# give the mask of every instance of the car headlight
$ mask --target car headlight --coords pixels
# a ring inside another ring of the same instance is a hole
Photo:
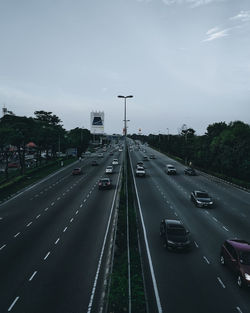
[[[246,273],[244,275],[246,280],[250,281],[250,275]]]
[[[198,200],[196,200],[198,204],[202,204],[202,202]]]

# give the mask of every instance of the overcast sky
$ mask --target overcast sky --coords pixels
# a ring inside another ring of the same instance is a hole
[[[204,134],[208,125],[215,122],[240,120],[250,124],[250,0],[0,0],[0,106],[4,105],[17,115],[34,116],[35,110],[51,111],[61,119],[65,128],[69,130],[76,127],[90,128],[90,111],[100,110],[105,112],[105,133],[122,133],[124,104],[123,99],[118,99],[117,95],[134,95],[133,99],[127,99],[127,118],[130,119],[128,133],[137,133],[140,127],[143,134],[154,133],[167,133],[176,134],[179,128],[184,124],[195,129],[197,134]]]

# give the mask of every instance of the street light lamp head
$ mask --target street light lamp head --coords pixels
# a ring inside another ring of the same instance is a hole
[[[133,95],[125,96],[119,95],[116,97],[121,98],[133,98]]]

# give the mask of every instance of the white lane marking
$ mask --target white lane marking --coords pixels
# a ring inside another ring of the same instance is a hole
[[[48,209],[48,208],[49,207],[45,208],[45,211],[49,210]]]
[[[33,223],[31,222],[27,224],[26,227],[28,227]]]
[[[74,218],[71,218],[70,223],[73,222]]]
[[[44,258],[44,260],[46,260],[50,254],[50,250]]]
[[[84,202],[88,201],[86,200],[88,199],[84,199]]]
[[[224,229],[227,231],[229,231],[224,225],[223,228]]]
[[[63,193],[63,197],[65,194],[66,193]]]
[[[221,277],[217,277],[217,279],[223,288],[226,288],[224,284],[220,278]]]
[[[19,296],[15,298],[15,299],[12,303],[8,309],[8,312],[10,312],[18,300],[19,298]]]
[[[14,235],[15,238],[20,235],[20,232],[19,232]]]
[[[61,199],[59,196],[57,199],[57,201]]]
[[[52,202],[51,205],[52,207],[54,204],[54,202]]]
[[[236,308],[239,313],[243,313],[241,309],[239,309],[241,308],[237,306]]]
[[[66,231],[68,227],[65,227],[63,231],[64,233]]]
[[[36,220],[37,219],[42,215],[40,214],[36,216]]]
[[[194,243],[197,249],[198,248],[200,247],[198,245],[195,240]]]
[[[89,195],[89,193],[87,196],[88,199]]]
[[[82,203],[80,206],[80,209],[83,205]]]
[[[55,242],[56,245],[59,241],[61,239],[59,238],[58,238]]]
[[[215,217],[212,217],[217,223],[218,221]]]
[[[5,244],[1,246],[0,249],[1,250],[5,248],[6,246],[6,244]]]
[[[33,281],[32,280],[37,273],[37,271],[34,271],[34,272],[30,278],[29,277],[29,281]]]
[[[210,264],[209,260],[205,257],[207,256],[203,256],[204,260],[208,263],[206,264]]]
[[[78,210],[74,213],[77,215],[79,211]]]
[[[175,212],[173,213],[177,216],[179,215]]]

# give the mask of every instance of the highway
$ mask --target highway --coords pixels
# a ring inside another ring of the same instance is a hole
[[[104,243],[110,233],[109,223],[113,215],[113,209],[117,183],[120,172],[123,155],[116,151],[112,157],[107,150],[103,158],[98,158],[99,166],[91,166],[92,157],[76,163],[64,169],[0,206],[0,312],[27,313],[69,313],[96,312],[99,304],[103,281],[102,276],[105,270],[106,247]],[[113,158],[119,158],[119,162],[112,177],[113,188],[109,190],[98,190],[98,181],[100,177],[105,177],[105,167],[111,164]],[[81,167],[84,174],[75,176],[71,175],[73,167]]]
[[[214,181],[210,178],[201,174],[194,176],[183,175],[185,166],[148,147],[141,146],[140,152],[133,148],[130,154],[134,172],[137,161],[142,160],[144,155],[155,154],[156,158],[144,162],[146,169],[147,177],[136,177],[135,179],[149,250],[156,282],[155,293],[159,298],[155,312],[178,313],[188,312],[197,313],[209,313],[213,312],[228,313],[245,313],[250,312],[250,289],[240,289],[237,285],[236,277],[226,268],[219,263],[220,248],[225,239],[231,238],[250,239],[250,194],[225,183]],[[194,241],[192,248],[189,252],[170,251],[164,248],[162,239],[159,234],[160,223],[163,218],[180,219],[189,230]],[[214,198],[215,207],[207,209],[197,208],[190,200],[190,192],[197,189],[204,189]],[[167,175],[164,170],[166,164],[173,164],[177,170],[177,175]]]

